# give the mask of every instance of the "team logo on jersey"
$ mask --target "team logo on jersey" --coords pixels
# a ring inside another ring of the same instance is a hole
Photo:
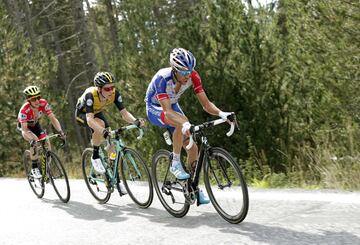
[[[21,120],[25,120],[27,117],[27,115],[23,113],[21,113],[20,116]]]
[[[93,104],[93,100],[89,99],[86,101],[86,105],[88,106],[92,106]]]
[[[117,101],[121,103],[123,101],[121,95],[119,95],[117,100],[119,100]]]

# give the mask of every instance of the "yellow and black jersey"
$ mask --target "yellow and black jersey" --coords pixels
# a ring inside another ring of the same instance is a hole
[[[90,87],[85,90],[85,91],[79,99],[78,98],[77,106],[76,106],[79,111],[87,113],[92,113],[96,114],[102,111],[104,107],[111,104],[115,103],[115,104],[120,111],[125,108],[123,104],[122,98],[119,92],[115,89],[113,90],[112,95],[110,98],[104,101],[100,101],[100,97],[99,99],[100,94],[98,92],[97,87]]]

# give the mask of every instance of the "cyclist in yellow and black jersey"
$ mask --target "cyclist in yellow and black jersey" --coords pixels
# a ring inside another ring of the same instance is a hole
[[[115,79],[111,73],[107,72],[98,72],[94,78],[94,84],[95,86],[87,88],[80,98],[78,99],[75,116],[78,123],[91,129],[92,133],[93,155],[91,161],[95,170],[100,173],[105,173],[105,170],[101,162],[99,155],[99,148],[101,141],[109,135],[109,125],[102,111],[107,106],[111,104],[115,104],[124,120],[129,123],[133,123],[143,128],[145,122],[143,118],[136,119],[131,113],[127,111],[123,103],[120,93],[116,90],[114,85]]]
[[[107,106],[114,103],[120,112],[125,108],[123,104],[122,98],[119,92],[111,87],[109,88],[102,88],[102,90],[106,92],[111,92],[107,99],[99,93],[98,87],[88,87],[79,99],[78,98],[76,120],[81,123],[87,124],[86,117],[86,113],[93,113],[95,118],[99,118],[103,120],[105,124],[105,128],[109,127],[107,122],[103,115],[102,110]],[[101,97],[103,97],[102,101]],[[105,90],[109,89],[108,91]]]

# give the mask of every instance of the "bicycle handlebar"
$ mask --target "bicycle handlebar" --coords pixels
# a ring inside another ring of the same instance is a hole
[[[117,135],[124,131],[130,130],[133,129],[138,129],[139,131],[139,136],[137,136],[137,139],[140,140],[143,136],[144,132],[143,134],[143,129],[137,126],[138,125],[131,124],[126,126],[125,126],[118,129],[112,130],[111,129],[110,133],[112,137]]]
[[[40,143],[47,141],[45,140],[50,140],[50,139],[58,137],[60,138],[62,136],[59,134],[50,134],[52,135],[48,135],[42,139],[37,140],[34,145],[31,146],[34,148],[34,154],[32,155],[36,155],[37,148],[36,146]],[[62,140],[62,144],[61,142],[60,147],[63,147],[65,145],[66,141],[67,140],[61,139]]]
[[[227,119],[218,119],[216,120],[210,121],[196,126],[192,126],[193,130],[189,130],[193,132],[192,133],[189,139],[189,143],[185,148],[188,150],[190,150],[194,143],[193,135],[201,129],[209,127],[218,125],[228,121]],[[234,114],[231,114],[234,116],[232,121],[230,121],[230,130],[225,134],[229,137],[233,134],[235,129],[236,119]]]

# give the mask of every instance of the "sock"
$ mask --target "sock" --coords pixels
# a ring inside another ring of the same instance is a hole
[[[173,156],[172,163],[179,162],[180,162],[180,154],[175,154],[173,151]]]
[[[99,155],[99,146],[93,146],[93,154],[92,159],[96,159],[100,158]]]
[[[180,161],[180,154],[177,154],[173,153],[173,161]]]

